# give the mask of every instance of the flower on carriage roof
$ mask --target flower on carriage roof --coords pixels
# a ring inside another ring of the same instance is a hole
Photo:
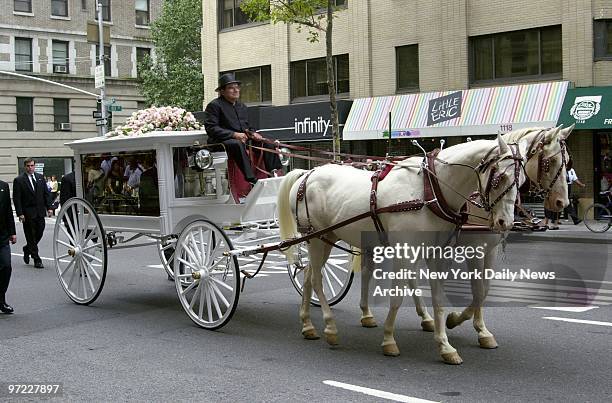
[[[178,107],[167,106],[165,107],[154,107],[134,112],[127,119],[124,125],[118,126],[112,131],[108,132],[106,137],[123,136],[136,136],[153,131],[188,131],[199,130],[201,126],[192,113]]]

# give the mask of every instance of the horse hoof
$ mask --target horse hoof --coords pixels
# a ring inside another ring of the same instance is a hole
[[[325,336],[327,343],[331,346],[336,346],[340,343],[338,343],[338,338],[337,334],[325,334]]]
[[[441,354],[441,356],[443,360],[446,364],[453,365],[458,365],[462,364],[463,361],[457,352],[453,352],[451,353],[445,353]]]
[[[490,336],[486,337],[482,337],[478,339],[480,347],[484,349],[494,349],[498,347],[498,345],[494,337],[495,336]]]
[[[396,344],[394,343],[392,344],[388,344],[383,346],[383,353],[386,357],[387,356],[395,357],[400,355],[400,351]]]
[[[309,328],[311,329],[303,330],[302,333],[304,338],[308,340],[316,340],[320,338],[315,329],[313,328]]]
[[[435,325],[434,320],[425,320],[427,321],[422,321],[421,324],[422,330],[428,332],[434,332],[435,330]]]
[[[460,317],[460,313],[456,312],[452,312],[447,316],[446,325],[447,329],[452,329],[458,325]]]
[[[377,324],[374,318],[372,317],[365,317],[361,319],[361,323],[362,327],[368,328],[372,328],[377,327]]]

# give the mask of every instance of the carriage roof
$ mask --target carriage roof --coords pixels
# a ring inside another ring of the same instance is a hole
[[[70,148],[77,151],[82,150],[94,150],[97,152],[103,152],[109,150],[116,150],[124,147],[131,149],[146,147],[149,148],[165,143],[171,145],[184,145],[191,144],[198,140],[202,145],[207,133],[203,130],[196,131],[155,131],[136,136],[121,136],[107,137],[97,136],[73,141],[65,144]]]

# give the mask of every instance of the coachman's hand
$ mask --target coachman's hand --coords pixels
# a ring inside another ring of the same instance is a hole
[[[235,132],[233,136],[234,138],[244,143],[248,140],[248,138],[247,134],[239,132]]]
[[[24,215],[20,215],[19,217],[19,221],[22,222],[26,221],[25,220],[25,216]]]
[[[9,239],[11,243],[11,244],[15,244],[17,242],[17,238],[16,235],[11,235],[9,238]]]
[[[263,141],[263,136],[257,132],[252,132],[251,137],[254,140],[259,142]]]

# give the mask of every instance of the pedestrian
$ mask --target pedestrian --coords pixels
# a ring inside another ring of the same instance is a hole
[[[10,314],[14,312],[14,309],[6,303],[6,292],[8,288],[12,272],[11,263],[11,256],[10,243],[15,244],[17,239],[14,218],[10,198],[10,192],[8,184],[0,179],[0,311],[5,314]]]
[[[205,120],[204,124],[208,138],[207,143],[212,144],[223,144],[229,157],[235,161],[249,183],[253,185],[257,182],[249,157],[246,151],[246,143],[250,140],[260,147],[275,149],[272,145],[262,142],[263,137],[249,126],[247,107],[239,101],[240,95],[240,81],[235,79],[234,74],[228,73],[222,75],[219,79],[217,91],[220,95],[208,104],[205,110]],[[274,177],[277,170],[282,170],[282,166],[278,155],[270,152],[264,152],[263,158],[266,170]]]
[[[60,203],[62,206],[71,198],[76,197],[76,192],[75,175],[74,171],[65,175],[61,178],[60,199]]]
[[[578,200],[578,196],[572,193],[572,187],[574,183],[582,188],[586,188],[586,185],[580,181],[574,169],[570,168],[567,172],[567,178],[568,194],[570,199],[570,203],[564,210],[567,216],[571,218],[574,224],[574,225],[578,225],[582,221],[577,215],[577,210],[576,205]]]
[[[160,213],[159,208],[159,196],[158,173],[154,158],[152,155],[147,155],[143,160],[143,164],[144,172],[140,175],[140,179],[138,191],[140,206],[140,215],[153,216],[159,216]]]
[[[30,261],[31,256],[34,261],[34,267],[40,269],[44,268],[39,253],[38,244],[43,235],[45,226],[45,215],[50,217],[52,213],[50,193],[44,181],[43,176],[35,172],[35,161],[31,158],[27,158],[24,162],[25,172],[21,175],[15,178],[13,184],[13,200],[15,207],[16,214],[23,225],[26,240],[26,244],[23,248],[24,255],[23,260],[28,265]]]

